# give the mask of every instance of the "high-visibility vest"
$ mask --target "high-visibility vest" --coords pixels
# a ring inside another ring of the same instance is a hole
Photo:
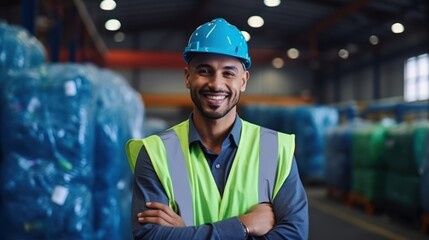
[[[175,212],[179,213],[187,226],[197,226],[202,224],[215,222],[244,214],[253,206],[262,202],[272,202],[280,188],[290,172],[293,157],[294,145],[294,136],[274,131],[243,121],[239,146],[228,176],[223,195],[220,194],[204,154],[199,146],[190,151],[188,136],[189,132],[189,119],[158,135],[153,135],[144,139],[134,139],[127,142],[126,150],[129,163],[133,172],[139,152],[144,145],[162,185],[169,199],[169,205]]]

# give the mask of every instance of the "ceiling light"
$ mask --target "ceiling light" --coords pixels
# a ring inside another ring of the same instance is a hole
[[[113,0],[103,0],[100,4],[100,8],[103,10],[111,10],[115,9],[116,5],[116,2]]]
[[[282,0],[264,0],[264,4],[268,7],[276,7],[280,5],[281,1]]]
[[[247,42],[249,41],[251,37],[249,33],[245,31],[241,31],[242,34]]]
[[[284,65],[284,60],[281,58],[274,58],[272,61],[272,63],[273,67],[278,69],[283,67]]]
[[[345,49],[340,49],[338,53],[339,57],[341,57],[343,59],[347,59],[349,56],[349,52]]]
[[[391,29],[393,33],[398,33],[396,34],[404,32],[405,28],[404,27],[401,23],[394,23],[393,25],[392,23]]]
[[[371,35],[369,38],[369,42],[373,45],[377,45],[379,42],[379,38],[375,35]]]
[[[115,31],[119,29],[121,27],[121,23],[116,19],[111,19],[107,21],[106,20],[105,27],[106,29],[111,31]]]
[[[125,38],[125,34],[122,32],[117,32],[114,36],[114,41],[117,42],[123,42]]]
[[[248,25],[254,28],[258,28],[263,26],[264,25],[264,21],[262,17],[258,16],[253,16],[248,19]]]
[[[296,59],[299,57],[299,53],[300,54],[298,49],[294,48],[290,48],[287,52],[288,57],[291,59]]]

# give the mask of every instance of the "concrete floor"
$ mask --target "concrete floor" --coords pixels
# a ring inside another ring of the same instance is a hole
[[[309,203],[309,210],[310,224],[309,239],[314,240],[370,240],[380,240],[385,239],[404,240],[408,239],[413,240],[429,240],[429,234],[423,234],[420,230],[419,221],[409,222],[394,220],[385,214],[377,213],[371,215],[356,207],[349,207],[343,202],[335,198],[327,197],[327,190],[322,187],[306,187]]]

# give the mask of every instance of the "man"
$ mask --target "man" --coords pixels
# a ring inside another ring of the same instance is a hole
[[[143,140],[130,140],[127,145],[127,153],[134,175],[132,212],[133,234],[135,239],[259,239],[308,239],[308,206],[305,191],[299,178],[295,160],[293,156],[294,146],[293,136],[260,127],[238,118],[236,107],[241,93],[245,91],[249,75],[248,69],[251,64],[246,41],[238,29],[223,19],[215,19],[195,29],[184,52],[184,59],[187,64],[184,71],[186,88],[188,88],[194,105],[192,114],[189,119],[158,135],[151,136]]]

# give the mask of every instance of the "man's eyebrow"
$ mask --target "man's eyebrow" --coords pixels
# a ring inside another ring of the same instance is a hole
[[[200,64],[199,64],[195,67],[196,69],[201,68],[213,68],[210,64],[202,63]],[[231,65],[232,66],[226,65],[228,66],[225,66],[221,69],[227,70],[231,70],[236,71],[240,70],[235,66]]]
[[[201,63],[203,64],[199,64],[194,68],[198,68],[196,69],[201,68],[210,68],[212,67],[208,64],[207,64]]]
[[[235,66],[226,66],[224,67],[223,68],[223,69],[230,70],[238,71],[238,68]]]

